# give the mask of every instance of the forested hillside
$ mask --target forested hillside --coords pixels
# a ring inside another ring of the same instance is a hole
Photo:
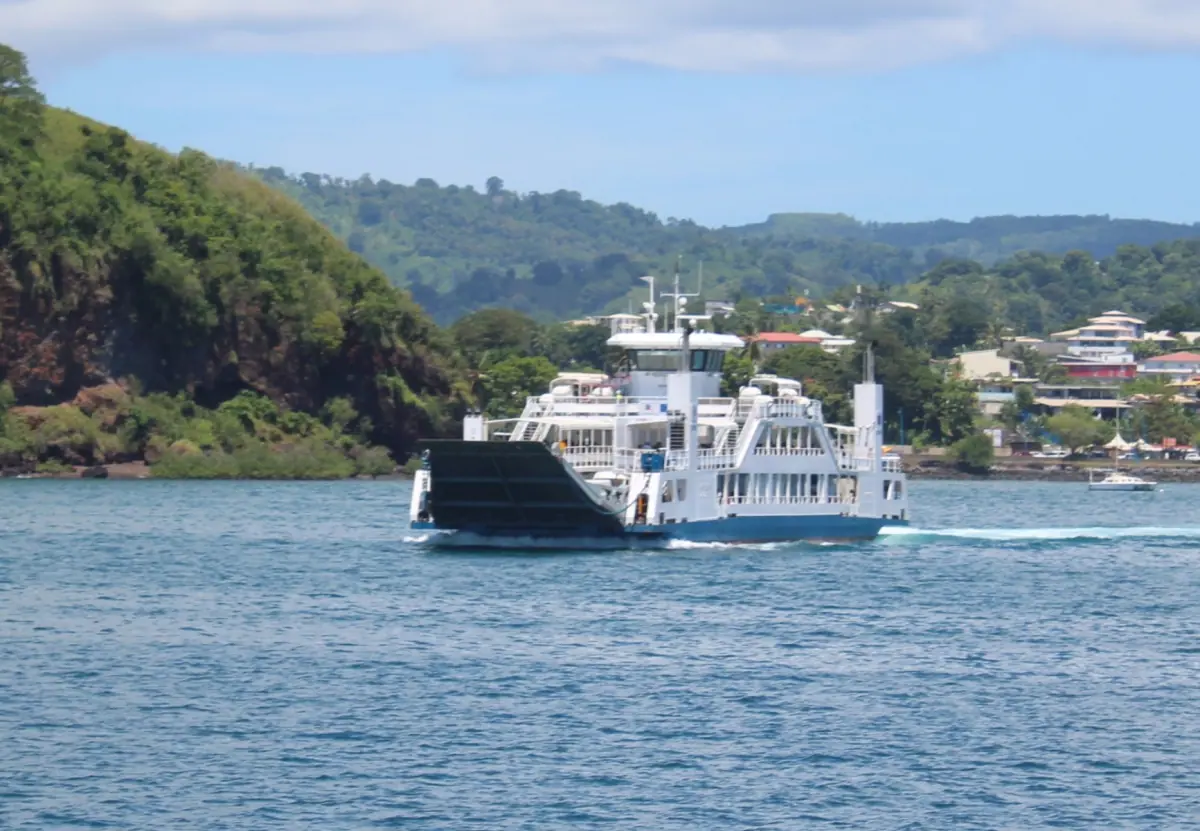
[[[0,419],[0,447],[13,451],[14,430],[44,453],[48,437],[38,433],[46,419],[33,415],[18,426],[10,415],[24,405],[45,406],[74,401],[83,389],[117,381],[133,396],[160,392],[192,414],[238,399],[233,415],[256,439],[298,442],[327,428],[379,442],[404,455],[418,437],[446,430],[468,389],[453,361],[450,341],[408,296],[346,248],[287,197],[195,151],[174,156],[138,142],[124,132],[44,105],[19,53],[0,46],[0,380],[6,387]],[[135,401],[110,413],[106,426],[72,421],[75,437],[111,428],[113,453],[141,453],[154,433],[154,423],[122,428],[134,415]],[[206,450],[234,449],[207,430],[188,440]],[[182,434],[157,437],[178,442]]]
[[[642,274],[669,277],[680,263],[691,287],[702,260],[708,300],[788,294],[822,295],[843,285],[907,283],[948,257],[974,260],[988,267],[1025,250],[1059,254],[1081,249],[1103,258],[1126,244],[1153,245],[1163,241],[1200,235],[1196,226],[1102,217],[990,217],[967,222],[862,223],[841,214],[780,214],[759,225],[711,230],[686,220],[665,219],[626,204],[605,206],[572,192],[518,195],[493,178],[482,191],[421,180],[409,187],[365,176],[352,182],[313,174],[291,177],[278,167],[253,172],[297,200],[358,252],[385,271],[396,283],[409,287],[417,300],[438,319],[447,323],[474,309],[495,305],[515,308],[545,320],[625,308],[633,292],[643,291]]]
[[[441,322],[451,321],[474,309],[496,304],[517,309],[546,320],[624,308],[633,290],[643,291],[642,275],[670,276],[681,261],[691,288],[702,260],[708,298],[723,299],[743,293],[758,296],[796,292],[812,293],[858,282],[904,283],[924,270],[907,251],[858,240],[747,237],[734,230],[712,230],[685,220],[666,220],[626,204],[605,206],[572,192],[518,195],[493,178],[483,192],[421,180],[410,187],[364,177],[352,182],[309,174],[293,178],[277,168],[256,171],[264,180],[293,197],[357,251],[412,291],[414,298]]]
[[[964,223],[947,220],[904,223],[863,223],[845,215],[823,214],[776,214],[760,225],[746,226],[737,230],[742,234],[783,238],[834,238],[872,242],[910,250],[925,264],[932,265],[944,258],[972,259],[988,266],[1021,252],[1036,251],[1053,254],[1063,254],[1076,250],[1087,251],[1097,257],[1111,256],[1121,246],[1129,244],[1151,246],[1161,242],[1200,236],[1200,224],[1187,225],[1147,220],[1112,219],[1106,216],[998,216],[979,218]]]
[[[1115,254],[1098,261],[1086,252],[1074,251],[1063,255],[1023,253],[988,268],[970,260],[946,260],[909,285],[894,290],[891,294],[919,302],[925,337],[934,337],[949,326],[978,333],[1008,325],[1017,334],[1041,335],[1075,326],[1087,318],[1112,309],[1123,309],[1147,317],[1153,329],[1179,330],[1200,327],[1200,238],[1148,246],[1121,246]],[[957,336],[955,346],[966,346],[975,342],[969,333]]]

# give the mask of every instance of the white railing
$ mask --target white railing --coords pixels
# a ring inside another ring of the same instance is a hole
[[[646,449],[619,449],[612,452],[609,458],[613,467],[622,470],[642,470],[642,455],[653,454],[663,454],[663,471],[676,471],[688,469],[689,455],[686,451],[666,451]],[[697,454],[696,463],[699,470],[722,470],[733,469],[736,457],[730,453],[721,453],[714,450],[699,450]]]
[[[754,451],[754,455],[759,456],[793,456],[818,457],[826,455],[823,448],[815,447],[797,447],[789,448],[785,447],[757,446]]]
[[[573,467],[577,469],[601,469],[612,468],[614,464],[614,454],[611,447],[569,447],[560,454]]]
[[[847,471],[866,472],[871,470],[871,460],[867,458],[858,458],[843,454],[839,456],[839,469]],[[903,473],[903,462],[899,459],[881,459],[881,471],[888,473]]]
[[[699,450],[697,458],[697,467],[701,470],[718,470],[733,469],[736,461],[736,457],[734,453],[720,452],[713,450]]]
[[[826,505],[845,506],[856,508],[858,504],[856,500],[837,497],[809,496],[797,496],[793,497],[781,496],[738,496],[720,498],[722,505],[748,505],[763,506],[786,505]]]

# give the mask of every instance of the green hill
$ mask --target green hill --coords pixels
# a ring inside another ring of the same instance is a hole
[[[605,206],[569,191],[518,195],[493,179],[484,192],[422,180],[409,187],[367,177],[352,182],[310,174],[293,178],[277,167],[253,171],[265,181],[294,198],[349,245],[387,273],[440,321],[449,322],[479,307],[505,305],[547,320],[626,308],[633,292],[643,292],[642,275],[669,276],[681,261],[691,288],[702,260],[707,298],[726,299],[742,292],[757,296],[795,292],[809,293],[858,282],[905,282],[923,270],[909,252],[860,240],[826,239],[765,239],[733,229],[708,229],[689,221],[665,220],[627,204]]]
[[[1153,245],[1168,240],[1200,236],[1200,226],[1083,216],[979,218],[968,222],[866,223],[838,214],[778,214],[757,225],[712,229],[684,220],[665,219],[626,204],[605,206],[569,191],[520,195],[505,189],[500,179],[490,180],[484,191],[421,180],[410,187],[364,176],[352,182],[309,173],[294,177],[275,167],[252,172],[298,201],[350,246],[403,285],[438,319],[447,323],[473,310],[490,305],[508,306],[546,320],[626,308],[632,293],[643,291],[642,274],[670,275],[681,261],[690,288],[702,260],[708,299],[735,299],[741,295],[817,294],[859,283],[901,284],[913,280],[945,258],[966,258],[989,266],[1026,250],[1059,254],[1085,249],[1097,257],[1111,256],[1123,244]]]
[[[1200,237],[1200,224],[1189,225],[1148,220],[1114,219],[1107,216],[998,216],[977,218],[965,223],[947,220],[903,223],[862,223],[846,215],[824,214],[776,214],[760,225],[746,226],[738,230],[743,234],[780,238],[835,238],[871,242],[910,250],[921,260],[931,265],[944,258],[972,259],[988,266],[1024,251],[1064,254],[1074,250],[1087,251],[1097,257],[1106,257],[1115,253],[1120,246],[1130,244],[1148,246],[1171,240]]]
[[[288,414],[327,414],[324,420],[405,454],[418,436],[446,430],[467,389],[453,360],[450,341],[409,296],[345,247],[286,196],[196,151],[172,155],[136,141],[124,132],[42,104],[19,54],[0,46],[0,375],[16,405],[50,406],[74,400],[82,390],[116,381],[137,392],[179,396],[201,408],[216,408],[253,392],[272,404],[243,423],[283,424]],[[258,431],[280,443],[303,438],[321,426],[293,418],[287,427]]]

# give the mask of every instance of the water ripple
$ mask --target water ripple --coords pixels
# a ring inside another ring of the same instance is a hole
[[[434,552],[402,528],[408,487],[395,483],[291,484],[7,481],[0,491],[0,829],[490,828],[1200,828],[1200,555],[1200,530],[1189,524],[1200,488],[1174,485],[1129,508],[1071,485],[913,483],[921,530],[891,533],[877,544],[856,546],[683,547],[670,551],[490,556]]]

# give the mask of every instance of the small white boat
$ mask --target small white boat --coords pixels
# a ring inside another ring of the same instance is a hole
[[[1101,479],[1097,480],[1095,476],[1096,471],[1089,471],[1089,490],[1098,491],[1154,491],[1158,482],[1144,479],[1134,475],[1113,470]]]

